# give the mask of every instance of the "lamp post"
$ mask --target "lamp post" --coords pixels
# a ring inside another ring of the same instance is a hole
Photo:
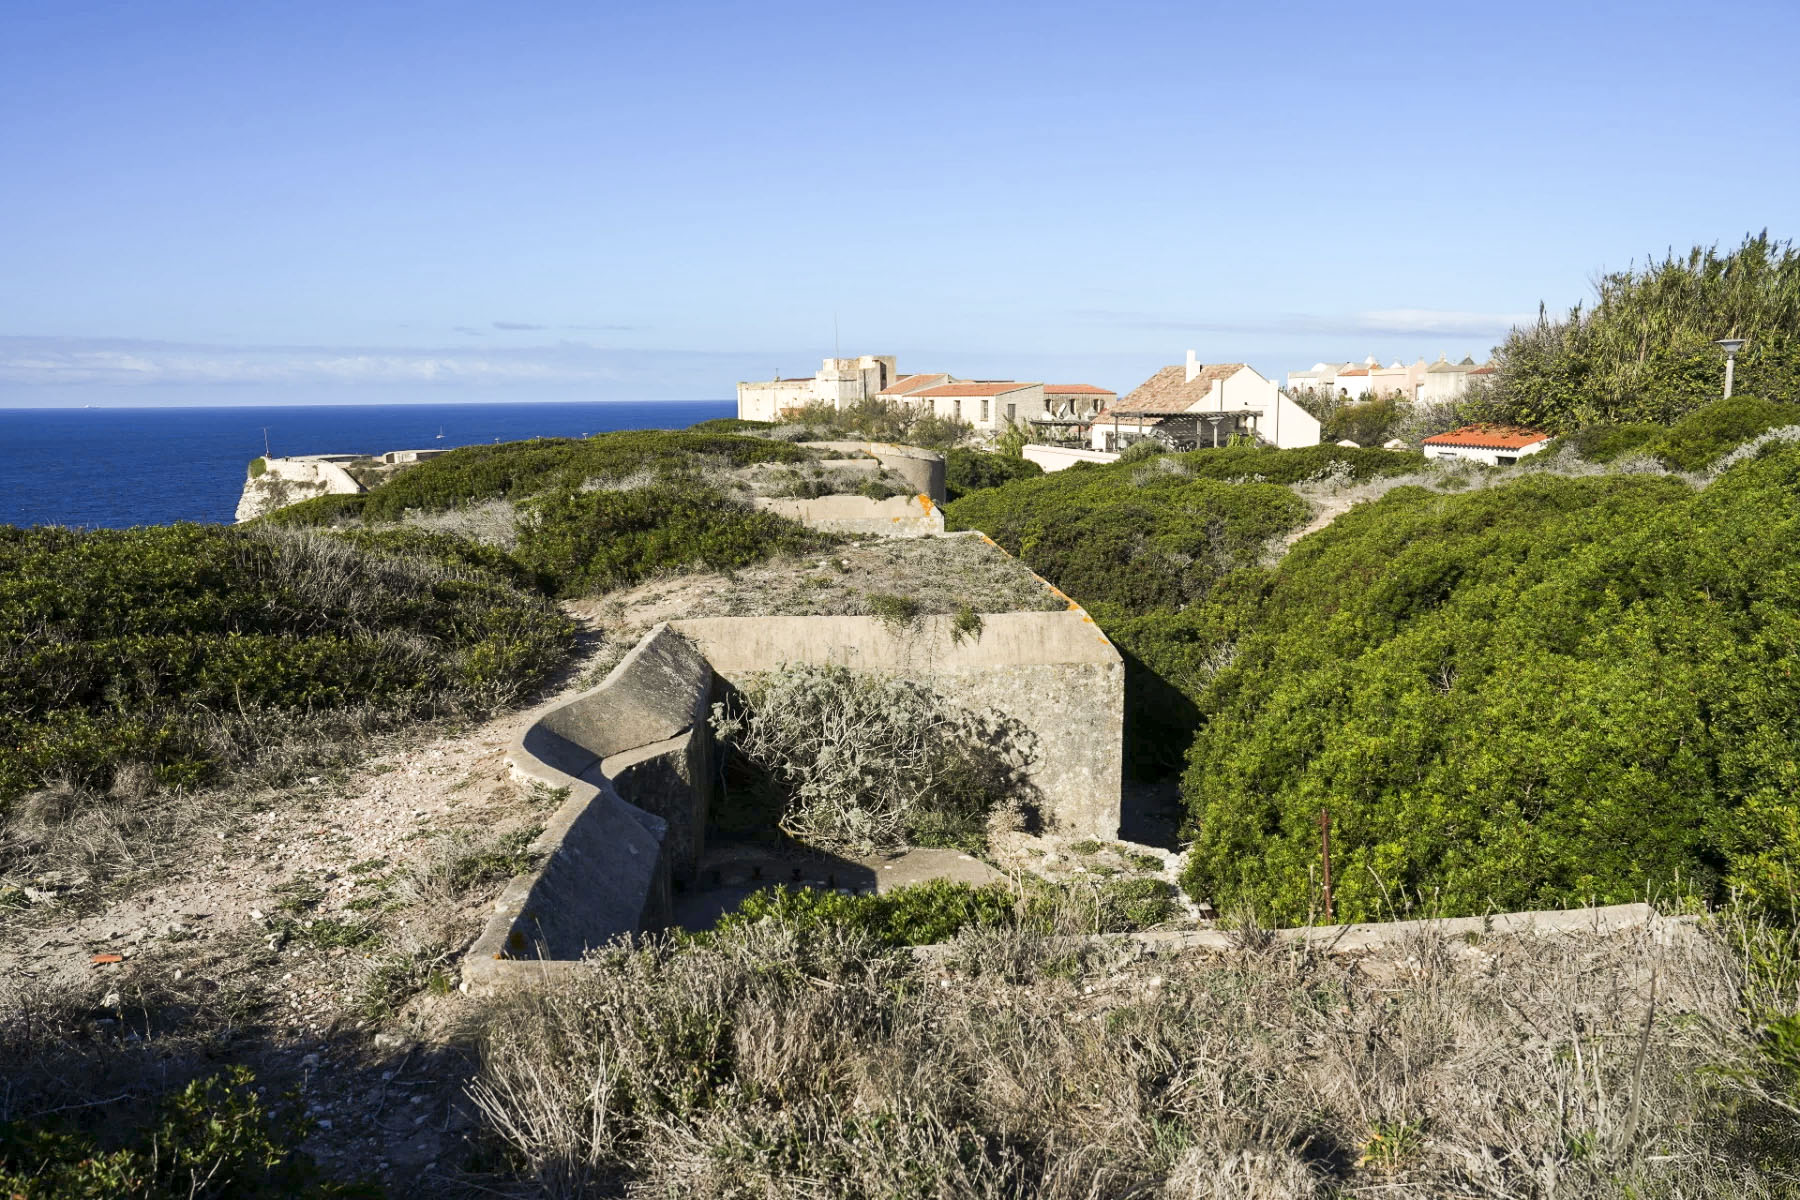
[[[1732,396],[1733,386],[1735,355],[1745,345],[1745,340],[1736,338],[1719,339],[1715,344],[1719,346],[1725,351],[1727,358],[1723,398],[1728,399]]]

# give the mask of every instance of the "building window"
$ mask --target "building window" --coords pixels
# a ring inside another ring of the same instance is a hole
[[[958,398],[953,401],[953,418],[958,421],[961,421],[963,416],[963,404],[961,398]]]
[[[1016,422],[1016,403],[1008,403],[1006,407],[1006,419],[1009,424]]]
[[[984,397],[981,402],[981,419],[984,423],[990,420],[990,400]]]

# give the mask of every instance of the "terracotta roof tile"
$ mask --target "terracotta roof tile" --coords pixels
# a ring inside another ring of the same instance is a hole
[[[1081,384],[1065,385],[1055,385],[1045,384],[1044,389],[1047,395],[1068,395],[1072,394],[1091,395],[1116,395],[1112,391],[1092,385]]]
[[[1516,426],[1477,424],[1424,438],[1422,444],[1428,446],[1452,446],[1488,449],[1519,449],[1549,440],[1551,434]]]
[[[995,396],[1034,386],[1034,384],[1012,381],[989,381],[985,382],[965,382],[941,385],[912,393],[916,397],[926,398]]]
[[[900,377],[877,394],[889,396],[909,394],[923,388],[946,382],[951,378],[947,373],[918,373]]]
[[[1227,379],[1248,367],[1243,363],[1203,364],[1192,381],[1186,378],[1186,365],[1178,364],[1163,368],[1131,392],[1096,415],[1095,420],[1111,419],[1115,413],[1178,413],[1187,411],[1208,396],[1215,381]]]

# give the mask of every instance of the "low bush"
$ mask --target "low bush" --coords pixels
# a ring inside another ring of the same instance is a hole
[[[809,451],[771,439],[724,434],[643,430],[612,433],[586,439],[542,439],[462,448],[419,464],[367,494],[362,513],[370,521],[396,521],[413,511],[438,511],[480,500],[506,497],[517,498],[573,491],[591,483],[627,480],[637,476],[691,475],[707,464],[736,467],[763,462],[799,462],[812,457]]]
[[[808,440],[828,440],[836,436],[946,450],[967,440],[974,430],[968,423],[941,417],[930,410],[880,398],[872,397],[841,408],[825,403],[814,403],[784,418],[785,425],[777,428],[801,431]]]
[[[478,565],[427,538],[369,539],[361,545],[335,537],[253,528],[176,525],[83,533],[58,528],[0,529],[0,806],[54,782],[102,792],[146,772],[164,787],[191,787],[257,755],[259,745],[305,726],[328,738],[337,713],[348,728],[365,729],[391,719],[482,709],[514,700],[543,678],[565,649],[573,627],[552,605],[508,581],[504,564]]]
[[[1800,406],[1747,396],[1735,396],[1705,406],[1679,420],[1647,448],[1672,469],[1691,472],[1703,470],[1737,446],[1772,428],[1800,424]]]
[[[1414,904],[1450,915],[1690,893],[1718,901],[1734,890],[1776,902],[1793,891],[1792,863],[1800,861],[1800,813],[1794,802],[1793,713],[1800,710],[1800,574],[1792,548],[1800,532],[1800,448],[1783,442],[1697,491],[1668,476],[1530,477],[1455,496],[1401,487],[1298,544],[1278,566],[1217,594],[1218,613],[1191,623],[1194,653],[1229,639],[1231,656],[1195,693],[1201,724],[1184,781],[1194,839],[1186,883],[1194,896],[1295,922],[1318,910],[1319,813],[1330,808],[1337,916],[1366,921]]]
[[[1610,463],[1634,452],[1649,452],[1650,447],[1668,432],[1667,427],[1651,422],[1638,422],[1621,425],[1607,424],[1587,426],[1561,440],[1583,458],[1593,462]]]
[[[755,434],[775,427],[774,422],[769,422],[736,418],[716,418],[696,423],[688,427],[687,432],[703,434]]]
[[[1041,466],[1022,457],[991,453],[960,447],[945,450],[947,498],[953,500],[971,492],[999,486],[1018,479],[1033,478],[1044,474]]]
[[[1154,465],[1111,464],[1089,470],[1057,472],[970,494],[946,507],[946,522],[953,529],[979,529],[1083,605],[1110,602],[1133,612],[1179,607],[1197,600],[1226,572],[1256,560],[1267,541],[1304,521],[1309,506],[1286,488],[1266,484],[1236,485],[1191,475],[1183,470],[1195,456],[1167,454]],[[1164,461],[1176,469],[1159,469]]]
[[[268,1105],[248,1068],[236,1067],[187,1085],[164,1099],[154,1119],[142,1129],[96,1131],[45,1122],[0,1124],[0,1194],[32,1200],[88,1200],[101,1197],[127,1197],[145,1200],[196,1200],[207,1197],[374,1197],[380,1189],[324,1182],[313,1162],[296,1148],[308,1130],[296,1096]]]
[[[622,491],[565,489],[549,492],[531,501],[519,526],[516,558],[544,576],[560,595],[577,595],[627,585],[660,571],[703,567],[718,570],[744,566],[775,554],[806,554],[833,544],[833,540],[788,519],[765,512],[693,482],[667,482]]]
[[[1464,948],[1427,933],[1384,955],[1334,956],[1281,947],[1141,958],[974,920],[926,963],[887,950],[850,924],[830,923],[803,937],[790,923],[760,919],[703,942],[600,951],[595,971],[513,997],[489,1014],[474,1098],[533,1183],[551,1195],[836,1196],[855,1200],[907,1196],[1089,1200],[1097,1196],[1323,1197],[1353,1195],[1531,1195],[1624,1196],[1789,1196],[1799,1184],[1800,1121],[1758,1078],[1760,1028],[1742,1011],[1740,963],[1764,952],[1727,953],[1716,937],[1521,938],[1484,942],[1477,967]]]
[[[946,942],[967,926],[1001,926],[1015,920],[1015,903],[1010,889],[1000,885],[975,886],[943,880],[932,880],[876,894],[847,895],[831,889],[773,887],[753,893],[721,920],[708,938],[731,937],[750,926],[765,922],[785,927],[801,936],[813,936],[832,927],[848,927],[869,938],[880,947],[897,948]]]
[[[867,851],[910,844],[978,847],[984,839],[987,814],[998,804],[1023,801],[1027,790],[1019,770],[1031,753],[1025,733],[996,715],[966,711],[922,683],[828,667],[796,666],[759,677],[735,700],[714,706],[712,726],[727,746],[769,775],[786,800],[778,823],[785,832],[807,844]]]

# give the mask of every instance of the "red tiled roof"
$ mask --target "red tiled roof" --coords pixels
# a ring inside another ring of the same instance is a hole
[[[994,396],[1034,386],[1030,383],[1007,381],[991,381],[987,382],[968,382],[939,385],[912,394],[918,397],[967,397]]]
[[[1116,395],[1112,391],[1092,385],[1081,384],[1065,385],[1055,385],[1045,384],[1044,388],[1047,395],[1053,394],[1062,395],[1076,394],[1089,395]]]
[[[1248,367],[1244,362],[1202,365],[1192,380],[1187,379],[1185,365],[1179,364],[1163,368],[1127,395],[1097,414],[1096,420],[1110,419],[1115,411],[1137,413],[1178,413],[1187,411],[1208,397],[1215,381],[1229,378]]]
[[[1478,424],[1427,437],[1422,444],[1429,446],[1454,446],[1489,449],[1519,449],[1549,440],[1551,434],[1521,427],[1497,425]]]
[[[947,382],[950,377],[945,373],[919,373],[900,377],[879,393],[881,395],[900,395],[907,394],[924,387],[931,386],[935,380]]]
[[[1488,375],[1497,373],[1497,368],[1489,366],[1474,368],[1467,372],[1469,375],[1479,374]]]
[[[1343,370],[1338,372],[1338,377],[1362,376],[1366,376],[1370,373],[1368,369],[1360,368],[1356,369]]]

